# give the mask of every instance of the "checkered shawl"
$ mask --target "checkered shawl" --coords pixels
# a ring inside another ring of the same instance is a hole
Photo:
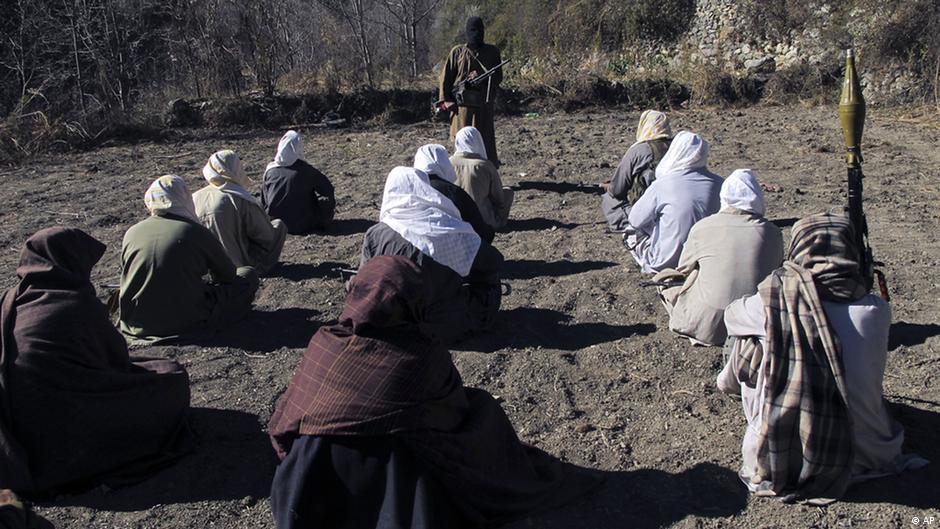
[[[278,455],[284,458],[298,435],[380,435],[418,430],[459,420],[459,416],[451,417],[445,409],[456,413],[466,406],[461,379],[447,351],[422,334],[418,326],[427,296],[423,292],[420,268],[404,257],[379,256],[370,260],[351,281],[344,309],[337,324],[319,329],[312,339],[286,391],[280,399],[269,425],[269,432]]]
[[[787,261],[760,284],[758,290],[765,307],[767,351],[762,351],[759,340],[751,339],[736,358],[739,378],[755,388],[764,355],[768,357],[764,365],[765,382],[762,406],[763,420],[758,440],[759,490],[794,500],[827,500],[840,498],[848,486],[853,452],[853,441],[840,343],[830,326],[821,301],[852,302],[866,294],[851,224],[846,217],[819,213],[794,224]]]

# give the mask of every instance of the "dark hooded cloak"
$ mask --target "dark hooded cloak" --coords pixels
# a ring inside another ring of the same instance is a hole
[[[416,464],[420,474],[437,482],[434,488],[470,526],[498,524],[537,510],[555,507],[582,495],[599,482],[595,476],[565,465],[543,452],[520,442],[508,418],[492,396],[481,390],[465,387],[448,351],[422,335],[420,326],[430,293],[424,291],[419,267],[404,257],[378,256],[368,262],[350,282],[350,291],[338,324],[320,329],[312,340],[268,426],[278,455],[283,459],[300,436],[315,436],[321,439],[370,439],[401,448]],[[395,490],[394,496],[406,495],[406,491]],[[316,475],[330,475],[323,468]],[[348,475],[350,483],[358,480]]]
[[[27,240],[17,272],[21,282],[3,295],[0,305],[0,486],[27,495],[42,495],[75,490],[105,482],[113,486],[137,480],[178,457],[183,448],[184,416],[189,405],[188,375],[180,365],[170,360],[131,360],[124,340],[112,324],[90,281],[90,272],[103,254],[106,246],[79,229],[52,228],[39,231]]]

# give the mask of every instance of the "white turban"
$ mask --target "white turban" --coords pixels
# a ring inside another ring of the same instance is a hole
[[[656,168],[655,172],[657,180],[662,176],[673,173],[682,173],[706,167],[709,154],[709,144],[698,134],[686,131],[682,131],[677,134],[672,141],[668,150]]]
[[[300,134],[293,130],[290,130],[284,134],[279,143],[277,151],[274,160],[266,167],[269,169],[276,167],[288,167],[294,164],[298,160],[304,160],[304,148]]]
[[[238,157],[233,150],[223,150],[215,153],[211,156],[203,169],[203,176],[209,183],[225,192],[245,199],[257,203],[256,199],[245,188],[251,184]]]
[[[636,133],[636,143],[658,139],[667,138],[671,136],[671,128],[669,120],[666,114],[655,110],[646,110],[641,114]]]
[[[420,170],[404,167],[396,167],[389,174],[385,185],[379,221],[385,223],[419,250],[441,264],[450,268],[463,277],[468,275],[482,240],[469,224],[461,220],[460,213],[452,202],[429,185],[427,175]]]
[[[766,209],[762,190],[756,178],[750,169],[738,169],[725,179],[720,191],[721,209],[731,207],[761,216],[765,215]]]
[[[419,170],[429,175],[435,175],[444,180],[451,183],[455,183],[457,179],[456,171],[450,161],[447,151],[442,145],[436,144],[429,144],[419,148],[414,158],[414,168]]]
[[[174,215],[198,222],[193,200],[184,180],[180,177],[175,175],[165,175],[156,179],[145,192],[144,201],[147,208],[153,216],[162,216],[168,214]]]
[[[469,126],[461,128],[456,134],[454,141],[455,152],[472,153],[482,157],[483,159],[487,159],[487,155],[485,145],[481,133],[474,127]]]

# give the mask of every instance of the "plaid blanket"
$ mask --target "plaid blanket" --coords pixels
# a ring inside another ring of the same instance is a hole
[[[418,326],[425,301],[419,268],[406,258],[380,256],[369,261],[351,282],[344,309],[336,325],[321,328],[314,336],[285,393],[281,398],[269,425],[269,431],[279,456],[283,459],[297,435],[380,435],[426,428],[433,411],[442,402],[458,401],[454,412],[464,400],[462,382],[448,351],[422,336]]]
[[[758,290],[765,307],[767,349],[763,351],[759,340],[751,339],[735,358],[739,379],[755,388],[762,365],[765,377],[762,410],[764,418],[758,440],[758,477],[762,491],[792,500],[817,499],[838,499],[848,487],[853,453],[853,441],[840,342],[832,331],[821,301],[851,302],[865,295],[866,291],[859,267],[859,252],[855,244],[851,225],[846,217],[820,214],[807,217],[794,225],[787,261],[760,284]]]
[[[421,334],[419,323],[425,318],[430,295],[416,265],[404,257],[379,256],[369,260],[352,280],[344,309],[337,325],[321,328],[313,338],[268,426],[277,454],[283,459],[299,435],[322,436],[395,437],[445,492],[453,506],[472,526],[490,526],[539,510],[563,504],[588,492],[600,482],[597,476],[567,466],[541,451],[521,444],[500,405],[485,391],[464,387],[448,351]]]

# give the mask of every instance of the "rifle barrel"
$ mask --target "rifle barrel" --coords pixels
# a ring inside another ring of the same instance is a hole
[[[462,82],[470,86],[474,86],[481,83],[496,73],[497,70],[501,68],[506,64],[510,62],[510,59],[508,59],[503,61],[497,65],[489,69],[485,72],[472,79],[467,79]]]

